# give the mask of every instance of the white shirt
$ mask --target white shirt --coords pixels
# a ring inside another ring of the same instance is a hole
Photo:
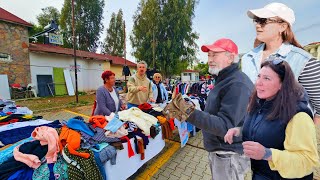
[[[111,91],[110,94],[113,99],[115,103],[116,109],[116,113],[119,109],[119,102],[120,104],[119,99],[114,88],[113,89],[112,93]]]

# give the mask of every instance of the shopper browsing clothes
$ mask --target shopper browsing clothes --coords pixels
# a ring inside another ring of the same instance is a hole
[[[178,100],[179,96],[172,100],[173,102],[167,105],[163,112],[170,117],[183,117],[188,122],[203,130],[204,148],[209,152],[209,162],[212,175],[212,179],[224,179],[228,180],[235,179],[242,180],[249,169],[250,159],[243,155],[242,139],[238,137],[232,145],[226,143],[223,139],[228,129],[242,125],[245,116],[249,98],[253,88],[253,84],[245,74],[239,70],[238,46],[232,40],[228,39],[219,39],[211,45],[205,45],[201,47],[201,51],[208,53],[209,74],[217,75],[215,84],[215,88],[210,91],[207,99],[204,111],[194,110],[194,106],[185,103],[183,98]]]
[[[163,103],[168,101],[168,93],[162,82],[162,77],[160,73],[155,73],[153,76],[152,87],[153,95],[153,99],[156,100],[156,103]]]
[[[245,155],[251,158],[251,168],[253,172],[252,180],[263,180],[298,179],[313,180],[313,169],[319,165],[319,158],[317,148],[316,131],[315,126],[312,120],[313,116],[307,104],[303,89],[300,84],[296,81],[293,73],[288,63],[278,58],[262,63],[260,72],[256,81],[255,88],[248,107],[248,112],[243,127],[242,132],[240,128],[233,128],[228,131],[224,138],[227,143],[233,144],[234,136],[238,136],[242,134],[243,140],[243,147]]]
[[[141,104],[145,103],[149,101],[152,102],[156,102],[153,98],[152,88],[152,84],[150,80],[148,79],[146,75],[147,64],[145,61],[141,61],[137,63],[137,73],[131,77],[129,79],[127,83],[128,90],[127,97],[127,104],[128,108],[135,107],[136,107]]]
[[[314,58],[310,54],[303,50],[302,46],[298,43],[292,30],[292,27],[295,21],[294,11],[284,4],[280,3],[271,3],[260,9],[249,10],[247,13],[250,18],[252,18],[256,29],[256,39],[255,48],[242,57],[242,71],[248,75],[253,83],[257,78],[258,73],[260,69],[260,66],[268,57],[273,56],[283,58],[291,67],[295,77],[305,89],[310,99],[311,104],[315,110],[314,123],[320,123],[320,73],[313,73],[316,72],[320,72],[320,62]]]
[[[113,111],[113,113],[126,109],[126,107],[121,101],[119,98],[119,95],[117,91],[114,87],[115,83],[115,73],[112,72],[107,70],[102,73],[101,78],[103,79],[104,85],[99,87],[96,92],[96,100],[97,104],[96,108],[94,112],[94,115],[105,115],[109,116]]]

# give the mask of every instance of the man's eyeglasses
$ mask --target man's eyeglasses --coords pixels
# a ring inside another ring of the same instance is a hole
[[[257,17],[253,19],[254,24],[258,24],[262,26],[262,27],[266,25],[266,24],[273,23],[282,23],[285,21],[281,20],[266,18],[259,18]]]
[[[162,77],[156,76],[153,78],[160,78]]]

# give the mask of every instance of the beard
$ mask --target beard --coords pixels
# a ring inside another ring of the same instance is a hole
[[[218,68],[210,68],[209,66],[208,72],[213,75],[218,75],[219,73],[222,69]]]

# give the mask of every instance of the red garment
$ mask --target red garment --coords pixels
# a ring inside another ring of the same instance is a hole
[[[127,142],[128,148],[128,156],[129,158],[133,156],[134,156],[134,152],[132,148],[130,140],[127,136],[124,136],[119,139],[124,140],[128,141]]]
[[[152,109],[152,106],[148,103],[145,103],[141,104],[137,107],[143,111],[144,110],[148,110]]]
[[[20,120],[18,119],[11,119],[11,120],[4,122],[0,122],[0,126],[5,125],[6,125],[17,122]]]
[[[141,155],[140,159],[143,160],[145,159],[144,142],[143,139],[139,139],[137,140],[138,146],[138,150],[139,152],[137,153],[141,154]]]
[[[168,122],[169,122],[170,128],[172,130],[176,129],[175,128],[174,122],[174,118],[170,118]]]

